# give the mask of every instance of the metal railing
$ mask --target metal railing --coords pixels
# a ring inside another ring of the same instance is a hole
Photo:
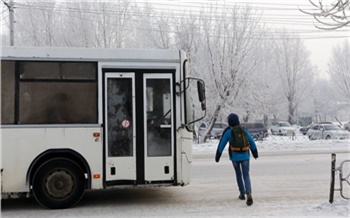
[[[350,180],[349,182],[350,176],[350,171],[347,175],[343,176],[343,167],[345,163],[350,163],[350,160],[346,160],[342,162],[338,168],[336,168],[336,154],[332,153],[331,158],[331,178],[330,191],[329,202],[332,204],[334,200],[334,192],[336,191],[340,191],[340,195],[345,199],[350,200],[350,197],[346,197],[343,192],[343,183],[347,183],[350,187]],[[338,172],[339,172],[339,182],[340,184],[338,189],[335,189],[335,173]]]

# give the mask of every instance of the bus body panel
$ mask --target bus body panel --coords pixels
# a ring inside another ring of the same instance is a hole
[[[39,47],[2,47],[1,52],[1,59],[6,60],[34,60],[39,61],[43,60],[47,61],[51,60],[58,61],[56,60],[65,61],[79,60],[82,61],[96,61],[119,62],[132,62],[137,63],[144,62],[149,63],[156,62],[160,63],[171,62],[179,62],[180,58],[179,56],[180,52],[179,50],[175,50],[139,49],[115,49],[83,48],[71,48]],[[183,55],[185,53],[180,53]]]
[[[182,161],[178,161],[178,169],[181,169],[178,174],[178,177],[181,182],[181,185],[186,185],[190,184],[192,176],[192,148],[193,134],[185,129],[181,129],[179,130],[178,139],[178,144],[181,144],[181,150],[178,151],[178,158]]]
[[[102,141],[100,137],[94,137],[94,133],[101,133],[101,127],[65,127],[59,127],[55,128],[51,127],[39,127],[41,128],[29,127],[6,128],[2,127],[2,147],[3,151],[2,164],[3,169],[2,180],[2,192],[29,192],[29,187],[28,182],[26,177],[29,169],[29,167],[38,155],[50,149],[70,149],[75,151],[83,156],[89,164],[90,169],[92,174],[101,174],[100,179],[92,179],[92,187],[97,188],[102,188],[102,163],[101,159],[102,155]]]
[[[96,49],[74,48],[9,48],[3,47],[1,59],[6,61],[65,62],[84,62],[88,61],[96,63],[97,101],[97,122],[90,124],[47,124],[39,125],[31,124],[27,125],[19,124],[1,124],[2,144],[2,193],[11,193],[30,192],[31,188],[28,173],[34,173],[36,169],[29,169],[41,153],[51,150],[64,150],[69,149],[84,157],[91,174],[85,176],[91,180],[91,189],[102,189],[112,187],[119,187],[123,183],[107,183],[105,178],[110,178],[106,174],[111,173],[108,169],[107,156],[105,148],[108,140],[104,134],[106,130],[105,108],[106,94],[106,73],[110,74],[116,71],[133,74],[132,78],[136,80],[138,73],[133,72],[145,70],[149,73],[143,73],[142,78],[157,79],[163,69],[167,74],[167,78],[171,81],[172,121],[172,159],[161,157],[148,159],[146,152],[143,158],[149,162],[145,171],[146,177],[146,184],[132,183],[131,186],[148,185],[147,178],[155,180],[155,185],[187,185],[191,182],[192,170],[192,133],[185,128],[186,118],[190,105],[185,102],[185,95],[189,92],[184,90],[184,80],[186,76],[183,67],[186,55],[183,51],[175,50],[149,50],[127,49]],[[152,70],[156,71],[157,75],[153,78]],[[163,168],[169,164],[170,168]],[[165,170],[167,175],[162,175]],[[141,93],[145,92],[145,86]],[[167,124],[161,127],[167,128]],[[169,70],[174,73],[169,74]]]

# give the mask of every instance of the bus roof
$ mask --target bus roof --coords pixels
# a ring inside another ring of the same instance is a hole
[[[155,61],[160,61],[175,62],[180,60],[181,50],[155,49],[126,49],[104,48],[83,48],[61,47],[1,47],[1,60],[49,60],[76,61],[114,61],[118,60],[125,61],[131,60],[146,61],[154,62]]]

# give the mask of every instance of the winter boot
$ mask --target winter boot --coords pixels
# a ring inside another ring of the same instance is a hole
[[[251,194],[247,194],[247,199],[246,203],[249,207],[250,206],[253,204],[253,200]]]

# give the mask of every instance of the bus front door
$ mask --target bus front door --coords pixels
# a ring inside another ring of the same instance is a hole
[[[144,106],[145,142],[145,180],[148,182],[155,182],[159,181],[168,182],[174,181],[174,120],[173,99],[172,74],[144,74]]]
[[[174,121],[172,73],[131,73],[107,72],[104,77],[104,91],[105,95],[104,99],[105,135],[105,168],[107,185],[129,184],[172,183],[175,181],[174,155],[175,151],[174,146]]]
[[[105,119],[105,140],[106,144],[105,148],[106,160],[105,164],[106,174],[106,181],[119,181],[123,183],[133,183],[136,179],[136,163],[135,140],[136,133],[135,128],[136,123],[135,118],[135,81],[133,73],[105,73],[104,89],[105,97],[104,101]]]

